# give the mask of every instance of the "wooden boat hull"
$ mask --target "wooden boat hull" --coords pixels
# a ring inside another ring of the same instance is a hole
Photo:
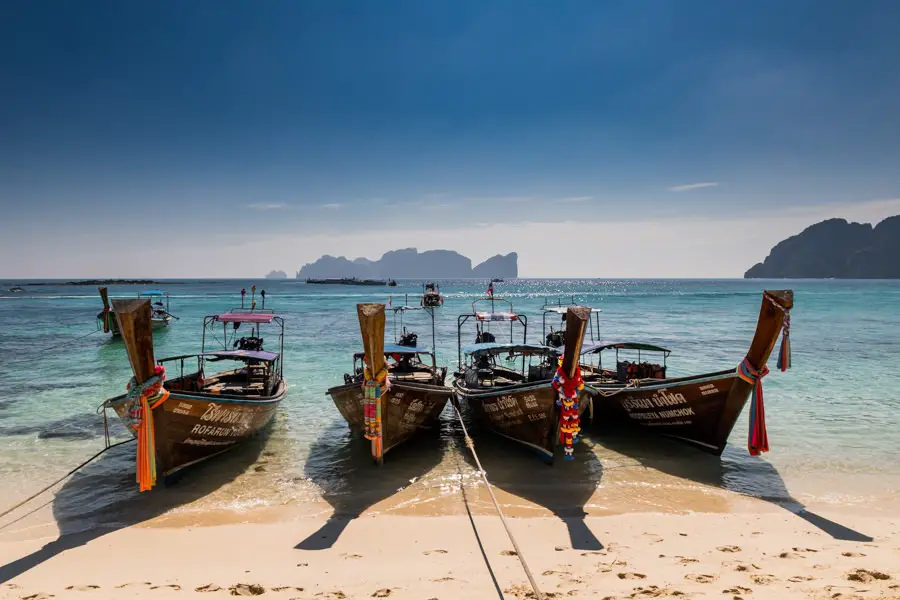
[[[452,394],[452,390],[448,387],[430,384],[399,382],[392,380],[391,388],[382,415],[382,442],[384,454],[413,436],[419,430],[431,428],[438,420]],[[352,430],[361,436],[364,428],[364,393],[359,382],[333,387],[327,391],[337,408]]]
[[[626,388],[621,384],[588,384],[589,388],[595,391],[596,423],[604,428],[616,426],[634,426],[646,428],[660,434],[675,438],[718,456],[722,453],[733,428],[749,397],[750,386],[735,384],[742,383],[734,369],[720,372],[684,378],[664,380],[635,388]]]
[[[455,385],[457,397],[465,400],[479,422],[493,432],[519,443],[538,454],[545,462],[552,463],[559,443],[559,418],[556,404],[557,393],[548,381],[514,388],[499,389],[495,391],[469,390],[465,388],[457,381]],[[583,390],[579,395],[579,409],[582,417],[591,403],[591,393]]]
[[[256,434],[270,422],[280,402],[287,393],[287,384],[282,381],[273,396],[256,400],[229,396],[171,391],[168,399],[161,405],[153,409],[157,472],[165,476],[231,449]],[[124,395],[110,400],[107,404],[123,419],[127,409]],[[175,378],[173,388],[178,386]]]

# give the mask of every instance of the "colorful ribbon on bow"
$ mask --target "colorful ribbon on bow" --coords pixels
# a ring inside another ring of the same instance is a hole
[[[141,492],[150,490],[155,484],[157,479],[154,423],[152,411],[168,399],[170,393],[162,386],[165,379],[165,368],[159,364],[155,369],[155,374],[143,383],[139,385],[133,376],[127,387],[128,392],[126,397],[127,409],[124,421],[129,428],[136,432],[138,445],[137,452],[136,478]]]
[[[768,452],[769,448],[765,418],[762,378],[770,372],[766,366],[758,370],[745,358],[737,370],[737,375],[744,381],[752,385],[752,398],[750,410],[750,420],[748,442],[748,450],[751,456],[758,456],[762,452]]]
[[[790,330],[790,311],[785,309],[782,330],[782,342],[780,346],[777,364],[778,368],[783,372],[787,370],[791,367],[791,353]]]
[[[584,384],[581,374],[581,368],[577,367],[574,377],[568,378],[562,368],[564,357],[561,357],[558,362],[558,367],[555,375],[551,383],[558,396],[555,404],[559,407],[560,418],[559,427],[559,441],[565,445],[565,460],[573,460],[573,446],[577,442],[580,429],[580,413],[578,399],[578,392],[584,389]]]
[[[364,381],[363,385],[364,397],[364,437],[376,443],[375,458],[382,457],[382,406],[381,399],[390,388],[387,368],[383,367],[374,378],[367,364],[364,368]]]

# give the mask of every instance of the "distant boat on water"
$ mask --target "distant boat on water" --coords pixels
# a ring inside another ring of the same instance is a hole
[[[151,329],[157,329],[168,327],[172,320],[177,318],[169,312],[169,296],[167,292],[160,290],[146,290],[138,295],[139,299],[151,300]],[[111,333],[115,338],[121,335],[114,312],[110,306],[108,296],[108,291],[106,287],[99,287],[99,291],[103,302],[104,310],[97,314],[97,319],[104,332]],[[165,297],[165,304],[161,301]]]
[[[7,291],[11,292],[16,293],[21,293],[25,291],[22,287],[17,285],[12,287]]]
[[[389,284],[383,280],[359,279],[354,277],[352,278],[339,278],[317,279],[307,279],[306,284],[338,285],[353,285],[376,286],[384,286]]]

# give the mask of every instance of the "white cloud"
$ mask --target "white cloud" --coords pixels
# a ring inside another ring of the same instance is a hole
[[[248,208],[255,210],[267,211],[274,210],[279,210],[287,208],[287,204],[283,203],[255,203],[247,205],[247,209]]]
[[[341,209],[344,205],[340,203],[328,203],[321,205],[321,208],[328,210],[334,210]]]
[[[676,192],[680,192],[712,187],[716,187],[720,184],[717,182],[701,182],[697,183],[686,184],[669,187],[667,191]]]
[[[566,197],[557,199],[556,202],[561,203],[577,203],[589,201],[594,198],[591,196],[575,196],[573,197]]]

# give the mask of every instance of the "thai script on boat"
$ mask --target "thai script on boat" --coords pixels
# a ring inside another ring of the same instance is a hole
[[[502,410],[513,408],[518,406],[518,402],[514,396],[504,395],[497,401],[493,403],[486,403],[482,405],[486,413],[495,413]]]
[[[621,400],[621,406],[626,410],[666,407],[687,404],[687,400],[682,393],[669,393],[664,390],[660,390],[648,398],[625,398]]]
[[[526,408],[531,409],[535,409],[539,406],[535,395],[531,394],[524,396],[524,404]]]
[[[237,424],[246,427],[250,427],[253,413],[247,412],[239,408],[223,407],[211,402],[204,413],[200,418],[203,421],[210,421],[228,424]]]

